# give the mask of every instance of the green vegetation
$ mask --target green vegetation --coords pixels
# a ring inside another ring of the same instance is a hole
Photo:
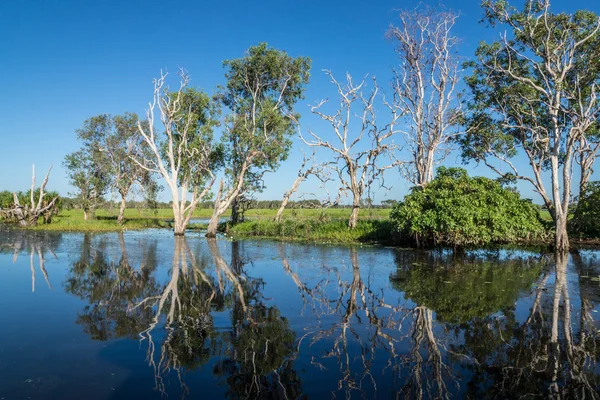
[[[528,265],[515,261],[506,263],[499,269],[497,263],[490,262],[482,263],[472,262],[456,263],[450,267],[438,265],[430,259],[422,263],[416,262],[409,266],[399,268],[398,272],[391,278],[393,287],[405,293],[407,297],[419,306],[424,306],[435,311],[438,320],[451,323],[465,323],[475,318],[484,318],[496,312],[510,309],[522,291],[530,289],[541,273],[542,263],[535,263]]]
[[[226,85],[218,89],[217,99],[227,112],[224,120],[225,126],[221,138],[224,160],[224,169],[225,177],[221,181],[215,199],[214,213],[208,226],[207,235],[212,237],[216,234],[219,218],[227,209],[231,208],[231,220],[236,224],[239,220],[239,204],[248,192],[261,192],[264,187],[263,177],[266,171],[274,171],[278,169],[281,162],[287,159],[300,115],[294,108],[297,102],[304,98],[305,87],[309,80],[311,61],[306,57],[293,58],[284,51],[273,48],[264,43],[249,48],[244,57],[224,61]]]
[[[353,229],[348,229],[347,219],[339,219],[331,220],[324,214],[325,218],[321,221],[310,218],[298,219],[287,219],[279,223],[272,220],[250,220],[229,227],[228,232],[234,236],[274,238],[286,240],[339,243],[391,243],[392,224],[387,220],[359,220],[357,226]],[[349,209],[346,215],[350,215]]]
[[[502,187],[498,182],[488,178],[480,177],[469,178],[464,169],[440,167],[434,180],[424,188],[416,188],[391,212],[391,219],[403,239],[409,241],[413,239],[417,246],[442,245],[455,247],[474,246],[482,246],[494,243],[510,243],[532,239],[543,233],[544,229],[537,209],[531,202],[521,199],[518,193]]]
[[[589,183],[585,193],[580,199],[573,217],[570,223],[570,229],[572,233],[577,235],[581,238],[600,238],[600,181],[599,181]]]

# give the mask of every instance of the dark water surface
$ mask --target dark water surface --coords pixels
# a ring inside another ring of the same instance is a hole
[[[0,231],[0,399],[263,398],[270,399],[289,398],[599,398],[600,379],[597,361],[600,354],[600,252],[584,251],[564,258],[518,251],[474,252],[457,258],[446,252],[421,252],[375,247],[344,247],[253,241],[208,240],[198,235],[175,239],[169,231],[151,231],[90,235]]]

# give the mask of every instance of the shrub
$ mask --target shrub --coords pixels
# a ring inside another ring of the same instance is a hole
[[[434,245],[446,245],[454,247],[479,246],[494,243],[506,243],[532,239],[544,231],[538,210],[530,201],[521,199],[518,193],[513,190],[502,187],[499,182],[485,177],[470,178],[464,169],[440,167],[434,180],[423,188],[415,187],[405,199],[394,208],[390,216],[395,228],[404,240],[414,240],[417,246]]]
[[[583,238],[600,238],[600,181],[596,181],[588,183],[588,187],[584,195],[580,198],[572,220],[570,222],[570,230],[576,235]]]

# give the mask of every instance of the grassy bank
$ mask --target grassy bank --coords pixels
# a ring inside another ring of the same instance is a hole
[[[357,227],[351,231],[347,225],[347,220],[336,219],[338,220],[321,221],[314,219],[287,219],[280,223],[265,219],[263,220],[249,220],[227,228],[227,232],[234,237],[258,237],[282,240],[335,243],[370,243],[393,244],[392,224],[387,220],[372,219],[368,220],[359,220]]]
[[[284,214],[287,226],[283,233],[289,232],[289,236],[298,236],[298,240],[307,240],[307,232],[320,232],[318,236],[313,239],[309,234],[309,240],[316,240],[323,241],[328,235],[330,241],[343,242],[357,242],[361,240],[355,238],[368,236],[367,231],[378,225],[378,221],[386,221],[389,215],[390,209],[365,210],[362,214],[359,229],[361,233],[348,234],[346,225],[351,209],[329,209],[325,210],[311,209],[300,209],[298,210],[286,210]],[[117,223],[118,210],[99,209],[96,213],[96,219],[84,221],[82,210],[64,210],[54,217],[51,224],[42,224],[40,218],[40,225],[30,229],[37,230],[63,231],[68,232],[105,232],[127,230],[137,230],[151,228],[170,228],[173,217],[172,209],[148,210],[127,209],[125,213],[125,224],[122,226]],[[277,210],[267,209],[254,209],[245,211],[245,218],[251,222],[242,223],[239,227],[240,235],[243,230],[245,236],[251,236],[252,229],[248,228],[247,223],[261,223],[261,226],[279,226],[273,222]],[[199,209],[194,212],[193,219],[210,219],[213,209]],[[206,223],[198,223],[187,226],[191,230],[206,229]],[[230,210],[223,215],[224,219],[230,216]],[[265,236],[265,229],[260,229],[261,236]],[[270,237],[281,237],[275,234]],[[275,232],[273,227],[269,232]],[[292,227],[295,223],[296,229]]]

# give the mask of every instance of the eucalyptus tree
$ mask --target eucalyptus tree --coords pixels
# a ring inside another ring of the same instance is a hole
[[[118,116],[102,115],[96,117],[104,121],[101,126],[106,128],[99,145],[104,155],[103,159],[106,163],[106,168],[111,177],[111,188],[117,192],[121,198],[118,220],[119,225],[124,223],[124,214],[127,203],[127,197],[135,184],[144,190],[152,190],[156,185],[152,178],[152,174],[134,161],[133,157],[143,158],[147,149],[143,144],[143,138],[137,134],[138,124],[147,125],[146,121],[140,121],[136,113],[126,113]]]
[[[84,121],[82,128],[76,130],[77,137],[82,144],[80,149],[65,156],[63,163],[71,185],[76,189],[75,195],[80,207],[84,210],[84,220],[93,219],[98,204],[109,191],[112,183],[111,174],[109,170],[106,154],[101,149],[101,145],[110,127],[110,119],[103,115],[99,115],[88,119]]]
[[[250,47],[244,57],[225,61],[227,83],[216,96],[229,112],[225,119],[225,127],[222,138],[226,164],[225,179],[222,179],[215,199],[215,206],[208,228],[207,237],[214,237],[220,216],[232,205],[232,221],[237,219],[237,202],[245,194],[252,190],[261,190],[263,186],[262,179],[265,172],[277,169],[281,161],[287,158],[291,145],[291,139],[299,116],[294,110],[294,105],[303,98],[304,88],[309,79],[310,59],[306,57],[293,58],[283,51],[271,48],[264,42],[256,46]]]
[[[399,26],[390,26],[387,35],[394,45],[400,64],[395,70],[395,77],[393,81],[394,97],[394,105],[406,121],[406,128],[401,131],[405,138],[412,160],[401,165],[403,171],[412,184],[422,187],[433,179],[435,165],[443,161],[448,155],[451,148],[450,144],[457,133],[452,130],[459,125],[460,118],[457,88],[461,75],[460,61],[455,49],[459,39],[452,33],[458,14],[448,10],[420,5],[413,10],[399,12]]]
[[[213,129],[218,123],[217,115],[218,111],[210,97],[203,91],[189,86],[190,77],[186,70],[180,69],[179,74],[181,79],[178,91],[170,92],[166,80],[168,73],[161,72],[161,77],[154,80],[154,97],[147,111],[148,125],[138,121],[137,128],[146,148],[143,155],[132,157],[136,164],[147,171],[159,174],[165,181],[171,192],[174,217],[174,235],[183,236],[188,223],[199,202],[208,194],[215,181],[214,170],[219,161],[219,152],[213,141]],[[164,131],[157,131],[155,125],[156,109]],[[188,192],[191,192],[191,198],[188,202]]]
[[[356,227],[362,199],[373,183],[379,181],[383,186],[383,175],[386,170],[399,165],[393,154],[398,147],[393,143],[393,136],[399,131],[395,128],[399,118],[398,110],[382,98],[383,105],[390,111],[390,119],[381,125],[377,120],[376,104],[380,97],[379,88],[375,80],[373,87],[369,92],[365,93],[366,84],[364,80],[358,84],[354,83],[350,75],[346,75],[346,82],[338,82],[330,71],[325,71],[331,82],[336,86],[339,98],[339,106],[332,114],[324,110],[329,100],[322,100],[311,107],[311,111],[325,121],[333,131],[332,140],[309,129],[310,139],[302,138],[309,147],[326,149],[333,154],[332,163],[340,181],[341,191],[352,193],[352,212],[347,226],[352,229]],[[381,162],[386,155],[388,160]]]
[[[461,139],[465,158],[483,162],[505,178],[520,179],[531,183],[550,211],[555,224],[555,245],[558,252],[569,249],[567,222],[572,190],[573,163],[582,150],[581,145],[592,139],[600,112],[599,90],[600,76],[600,17],[589,11],[578,11],[573,14],[557,14],[550,12],[550,1],[526,1],[523,11],[518,11],[503,0],[495,1],[486,0],[483,4],[486,18],[492,26],[503,25],[510,29],[512,35],[504,34],[498,42],[481,44],[477,50],[477,61],[472,63],[473,73],[467,80],[473,96],[470,105],[469,130]],[[520,174],[511,158],[521,152],[527,157],[532,174]],[[544,173],[550,171],[551,189],[547,190]],[[583,169],[591,168],[593,162],[582,163]]]

